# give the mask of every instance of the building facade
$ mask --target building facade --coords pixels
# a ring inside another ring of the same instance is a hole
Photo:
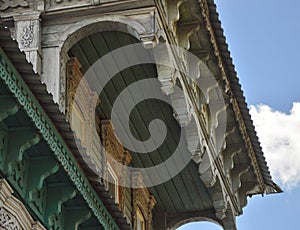
[[[152,230],[175,229],[183,224],[194,221],[212,221],[227,230],[236,230],[235,217],[241,215],[249,197],[253,195],[277,193],[282,191],[272,180],[237,77],[213,0],[1,0],[0,5],[0,153],[0,229],[67,229],[119,229]],[[168,129],[157,149],[150,149],[147,155],[124,146],[114,132],[118,127],[113,121],[118,119],[122,127],[124,114],[128,114],[128,127],[135,138],[145,146],[148,139],[154,143],[164,131],[159,123],[150,123],[157,119],[162,120]],[[117,99],[127,88],[141,80],[154,80],[159,82],[159,92],[166,96],[168,103],[151,98],[135,104],[133,109],[126,113],[127,106],[133,102],[136,95],[148,95],[148,91],[154,91],[155,85],[138,86],[138,90],[127,94],[123,100]],[[114,118],[112,114],[114,104],[120,100],[120,108]],[[159,164],[170,161],[169,166],[160,171]],[[151,128],[157,131],[156,139],[152,140]],[[150,173],[144,173],[144,168],[154,168]],[[142,62],[149,53],[154,55]],[[111,73],[106,83],[104,79]]]

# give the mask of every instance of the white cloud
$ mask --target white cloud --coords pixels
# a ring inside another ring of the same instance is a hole
[[[298,185],[300,181],[300,102],[295,102],[289,114],[282,113],[282,112],[273,110],[268,105],[250,106],[250,112],[262,147],[272,175],[273,179],[278,182],[286,188],[291,189]]]

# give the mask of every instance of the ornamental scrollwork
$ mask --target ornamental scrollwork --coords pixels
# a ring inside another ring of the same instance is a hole
[[[21,230],[20,224],[16,221],[18,220],[3,208],[0,208],[0,228],[3,229],[1,228],[8,230]]]
[[[24,7],[28,7],[29,5],[29,3],[25,0],[2,0],[3,3],[2,4],[0,7],[0,11],[3,11],[9,8],[15,8],[19,6]]]

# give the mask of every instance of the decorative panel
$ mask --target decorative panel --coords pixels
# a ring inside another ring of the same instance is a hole
[[[13,191],[5,179],[0,179],[0,229],[11,230],[24,230],[22,229],[31,230],[46,230],[39,222],[33,220],[29,213],[26,209],[23,203],[17,199],[13,195]]]

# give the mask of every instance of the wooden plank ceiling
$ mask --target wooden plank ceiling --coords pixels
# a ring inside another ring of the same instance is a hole
[[[138,104],[130,114],[130,127],[133,134],[137,139],[145,141],[151,136],[147,127],[152,119],[160,119],[165,122],[168,129],[168,134],[163,144],[156,150],[148,154],[141,154],[130,152],[133,158],[132,162],[132,166],[137,167],[147,167],[156,165],[167,159],[174,151],[177,146],[181,130],[177,122],[173,116],[173,112],[171,106],[164,102],[156,100],[150,99]],[[157,211],[167,211],[174,213],[191,212],[212,209],[211,199],[205,187],[199,178],[197,165],[191,161],[185,169],[171,180],[160,185],[150,188],[151,193],[155,196],[157,203],[155,209]],[[82,71],[84,74],[93,63],[106,54],[113,50],[123,46],[139,42],[129,34],[113,31],[96,33],[83,39],[72,47],[69,52],[70,57],[77,57],[82,66]],[[124,88],[138,80],[157,77],[155,65],[150,64],[146,64],[128,68],[116,75],[105,87],[103,91],[100,95],[100,105],[95,109],[101,119],[110,119],[110,115],[113,103]],[[185,145],[182,151],[188,151]]]

